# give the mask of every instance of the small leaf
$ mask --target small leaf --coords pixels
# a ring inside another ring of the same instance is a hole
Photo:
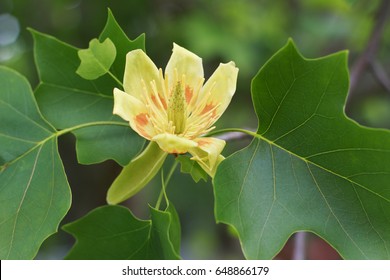
[[[33,259],[43,241],[53,233],[57,231],[58,225],[67,212],[70,206],[70,190],[57,148],[57,142],[56,131],[49,123],[44,120],[39,111],[30,86],[27,80],[16,72],[0,66],[0,83],[2,87],[0,91],[0,197],[0,259]]]
[[[157,174],[164,162],[167,156],[166,152],[162,151],[156,142],[150,142],[149,144],[141,154],[130,162],[127,166],[126,165],[112,184],[107,193],[107,202],[110,204],[117,204],[129,198],[138,192]]]
[[[190,174],[193,180],[197,183],[202,179],[203,179],[206,183],[208,178],[208,174],[204,171],[196,161],[192,160],[187,156],[180,155],[175,159],[180,162],[181,166],[181,172],[184,173]]]
[[[88,49],[79,50],[78,55],[81,61],[79,68],[75,71],[83,78],[89,80],[94,80],[107,73],[114,61],[116,56],[116,50],[115,46],[112,41],[108,37],[101,43],[98,39],[94,39],[90,41]]]
[[[41,81],[35,92],[38,104],[44,116],[58,129],[63,129],[94,122],[112,122],[113,125],[102,125],[80,129],[73,132],[76,136],[77,142],[77,156],[80,163],[88,164],[100,162],[109,159],[113,159],[123,166],[129,163],[131,159],[137,155],[142,148],[144,140],[131,130],[127,122],[118,117],[113,115],[113,88],[118,86],[115,80],[107,74],[93,81],[85,80],[75,73],[79,64],[78,49],[60,41],[53,37],[31,30],[34,40],[34,52],[35,60]],[[126,52],[144,46],[144,35],[133,41],[129,40],[116,23],[110,12],[107,23],[100,37],[102,41],[109,37],[117,47],[117,55],[112,67],[118,80],[122,80],[123,76],[120,65],[124,68]]]
[[[154,252],[153,255],[161,256],[158,259],[180,259],[180,251],[181,231],[179,219],[178,215],[175,209],[170,202],[167,209],[163,211],[150,207],[152,224],[151,242],[148,246],[150,249],[146,252],[140,252],[137,258],[144,259],[149,259],[150,254],[148,251]]]
[[[345,116],[343,109],[348,89],[347,53],[342,52],[318,59],[305,59],[298,52],[291,41],[286,45],[267,62],[252,81],[252,98],[259,121],[258,135],[249,146],[229,157],[221,163],[214,179],[215,201],[215,211],[217,220],[234,226],[238,231],[245,256],[250,259],[269,259],[275,256],[295,231],[310,231],[316,233],[330,243],[346,259],[390,259],[390,131],[362,127]]]
[[[180,220],[177,212],[173,204],[168,201],[168,205],[166,210],[165,211],[160,211],[160,215],[167,215],[164,213],[168,212],[170,215],[169,238],[169,241],[172,245],[177,258],[180,258],[181,237],[181,229]],[[150,208],[153,209],[155,208]]]
[[[180,225],[174,207],[170,204],[166,211],[161,211],[150,207],[151,215],[151,220],[144,221],[136,218],[133,215],[127,208],[120,206],[105,206],[95,209],[82,218],[72,223],[66,225],[62,228],[71,234],[76,238],[77,242],[68,254],[67,259],[131,259],[135,260],[144,259],[180,259],[179,253],[180,247]]]

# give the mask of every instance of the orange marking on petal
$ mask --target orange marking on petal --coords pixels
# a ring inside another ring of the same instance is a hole
[[[187,152],[180,152],[176,150],[174,150],[170,152],[170,154],[174,154],[176,156],[180,154],[184,154]]]
[[[211,140],[207,139],[199,139],[201,140],[197,141],[198,145],[201,146],[206,146],[210,144]]]
[[[161,108],[160,102],[157,101],[156,96],[152,95],[151,97],[153,102],[156,107]],[[164,98],[162,97],[160,96],[162,95],[158,95],[158,96],[160,99],[162,105],[165,110],[168,108],[167,103],[166,103]]]
[[[160,107],[160,105],[157,101],[156,97],[153,95],[152,94],[151,98],[153,102],[156,107]]]
[[[149,134],[145,130],[145,126],[147,126],[149,124],[148,115],[147,113],[141,113],[136,116],[135,115],[135,120],[137,131],[145,138],[149,139],[151,138]]]
[[[138,131],[143,137],[147,139],[151,139],[151,137],[141,126],[137,125],[137,129]]]
[[[154,95],[151,95],[151,98],[153,102],[156,107],[161,107],[160,102],[159,103]],[[167,104],[164,98],[162,97],[160,96],[162,95],[158,95],[162,105],[163,105],[163,107],[166,111],[167,107]]]
[[[168,107],[165,99],[159,95],[160,100],[163,105],[164,109],[167,110],[167,106]]]
[[[137,125],[142,127],[147,125],[149,122],[148,117],[147,119],[147,115],[146,113],[142,113],[140,114],[135,117],[135,121],[137,124]]]
[[[210,112],[213,111],[212,113],[212,117],[214,117],[216,114],[216,106],[212,104],[207,104],[202,111],[201,114],[205,114]]]
[[[185,91],[185,93],[186,103],[189,104],[193,96],[193,90],[188,86],[186,86]]]

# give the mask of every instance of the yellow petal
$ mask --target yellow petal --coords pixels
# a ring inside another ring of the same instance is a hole
[[[198,114],[202,115],[207,114],[211,114],[215,118],[215,122],[219,118],[226,109],[235,93],[238,73],[238,69],[233,62],[228,62],[230,63],[222,64],[222,62],[219,66],[202,88],[197,105],[202,110],[198,110]]]
[[[118,115],[124,119],[124,120],[129,121],[131,128],[135,131],[141,136],[149,140],[155,135],[155,130],[153,124],[150,122],[148,112],[146,106],[142,102],[130,95],[116,88],[114,90],[114,108],[113,113]]]
[[[142,51],[142,50],[138,49],[132,51],[127,54],[126,59],[126,63],[124,77],[124,88],[125,92],[131,95],[140,100],[145,100],[143,96],[146,94],[154,97],[152,84],[154,80],[154,82],[157,90],[160,95],[163,96],[161,83],[159,71],[151,59]]]
[[[161,149],[169,153],[173,153],[180,154],[188,152],[191,148],[197,147],[198,145],[197,143],[191,140],[172,134],[166,133],[162,133],[164,134],[159,134],[153,137],[152,140],[157,142]]]
[[[204,75],[202,63],[202,59],[193,53],[178,45],[174,44],[173,48],[173,52],[169,60],[165,70],[165,77],[168,81],[168,89],[171,91],[176,85],[177,81],[182,81],[183,76],[184,74],[185,90],[185,97],[188,104],[194,96],[194,90],[202,85]]]
[[[214,177],[217,167],[224,158],[221,154],[222,150],[223,150],[225,145],[225,141],[217,138],[205,137],[193,140],[198,144],[198,146],[189,150],[189,152],[194,157],[190,158],[197,161],[202,168],[212,177]]]

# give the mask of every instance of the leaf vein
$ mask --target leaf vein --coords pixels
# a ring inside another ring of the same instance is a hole
[[[24,191],[22,197],[15,215],[15,219],[12,231],[10,244],[6,259],[7,258],[8,259],[11,252],[15,235],[16,228],[19,215],[20,212],[24,201],[26,197],[28,191],[31,185],[32,180],[34,176],[35,171],[38,161],[43,145],[41,145],[38,150],[37,153],[32,169],[30,176]]]
[[[363,251],[358,245],[355,241],[350,235],[344,227],[343,225],[333,210],[326,197],[322,191],[311,169],[308,163],[306,163],[307,167],[308,170],[312,178],[314,183],[322,197],[324,201],[332,215],[340,226],[346,235],[366,259],[367,257]]]
[[[249,162],[248,167],[241,185],[239,194],[237,198],[237,211],[239,215],[240,224],[241,228],[245,231],[245,229],[243,225],[243,221],[241,211],[242,207],[240,207],[240,203],[242,196],[243,191],[245,183],[246,183],[247,177],[251,168],[252,164],[258,149],[260,145],[260,141],[257,142],[255,149],[251,158]]]
[[[372,228],[376,233],[382,241],[386,250],[388,256],[390,255],[389,253],[389,249],[385,240],[382,236],[374,226],[364,206],[363,202],[360,197],[354,185],[351,182],[351,185],[360,203],[362,209],[366,216],[367,220],[371,226]]]

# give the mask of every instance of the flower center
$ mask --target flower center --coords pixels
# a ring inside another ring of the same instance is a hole
[[[186,102],[184,94],[184,88],[181,81],[178,81],[174,87],[169,100],[168,111],[168,121],[172,123],[175,128],[174,133],[176,134],[180,134],[184,132],[186,125]]]

